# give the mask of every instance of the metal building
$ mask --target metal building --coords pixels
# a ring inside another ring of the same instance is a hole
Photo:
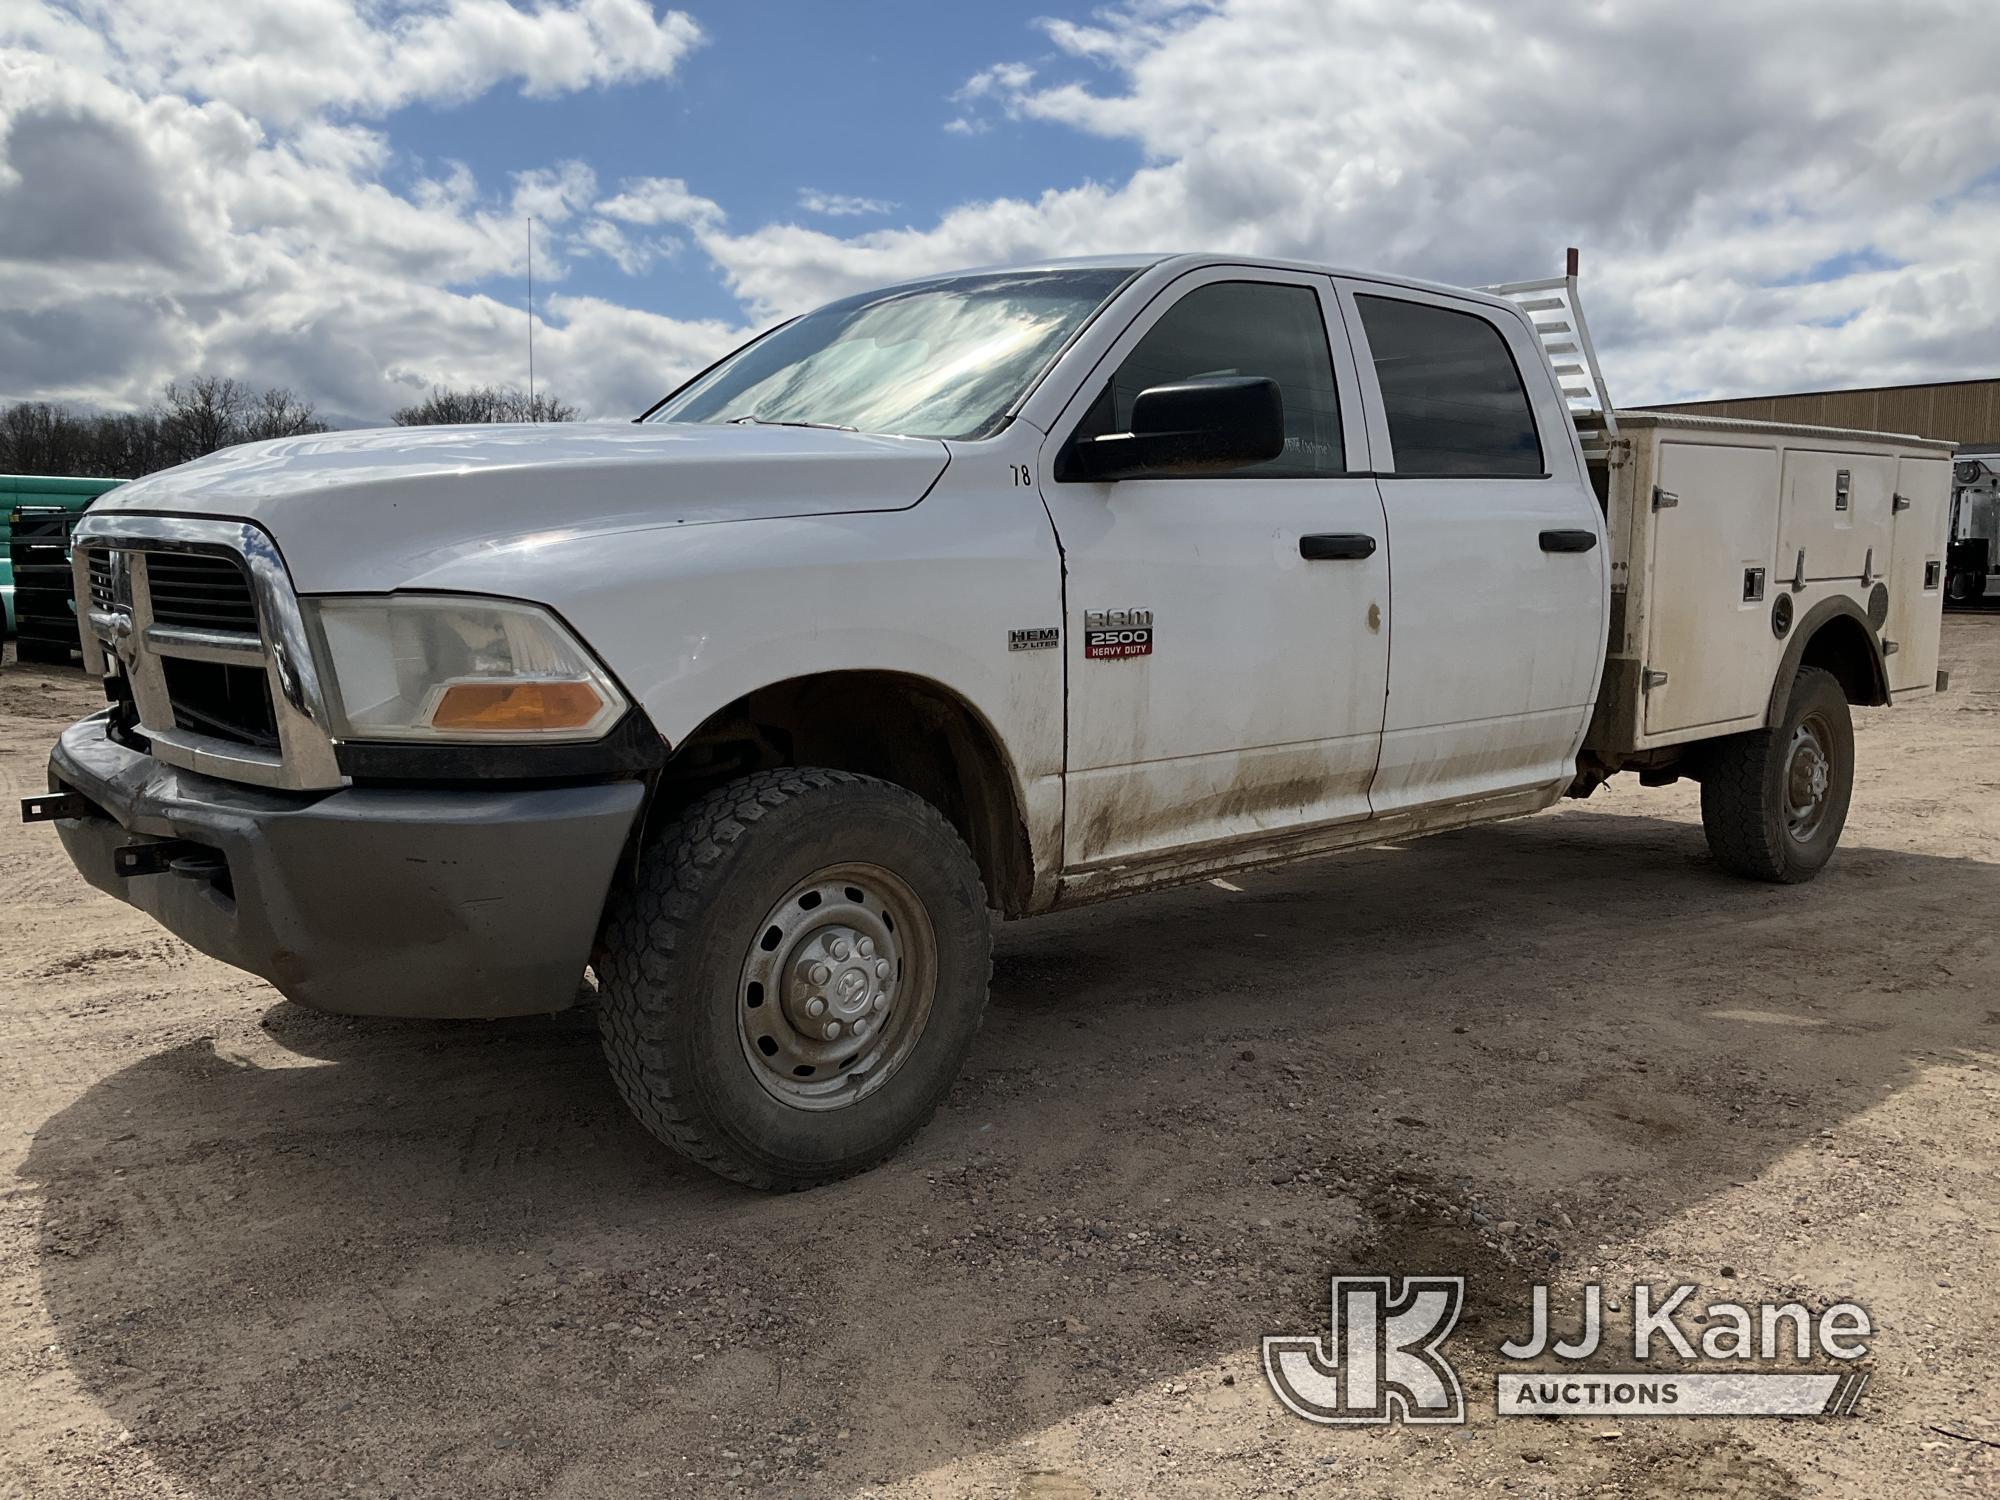
[[[1651,405],[1649,409],[1907,434],[1948,439],[1965,446],[2000,447],[2000,377],[1980,379]]]

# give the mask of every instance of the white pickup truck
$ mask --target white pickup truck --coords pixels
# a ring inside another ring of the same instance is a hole
[[[87,662],[105,677],[109,708],[64,732],[26,817],[53,821],[83,876],[304,1005],[337,1013],[485,1017],[571,1006],[594,970],[605,1047],[624,1096],[655,1135],[723,1174],[767,1188],[807,1187],[872,1165],[923,1125],[959,1070],[986,1003],[992,912],[1012,918],[1210,875],[1532,812],[1630,769],[1650,783],[1697,778],[1709,845],[1721,866],[1770,881],[1810,879],[1842,832],[1854,763],[1849,710],[1934,691],[1950,462],[1942,442],[1611,411],[1567,279],[1480,293],[1259,258],[1180,255],[1065,262],[947,275],[848,298],[770,331],[691,380],[635,423],[343,432],[248,445],[122,487],[92,508],[74,538]]]

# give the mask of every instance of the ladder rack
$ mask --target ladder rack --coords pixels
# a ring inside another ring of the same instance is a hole
[[[1550,362],[1581,442],[1587,462],[1605,461],[1610,440],[1618,435],[1617,421],[1583,314],[1578,289],[1578,250],[1568,250],[1565,276],[1488,286],[1482,290],[1513,302],[1528,314]]]

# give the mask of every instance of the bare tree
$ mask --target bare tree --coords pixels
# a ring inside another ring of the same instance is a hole
[[[531,396],[515,387],[478,386],[459,389],[435,386],[424,401],[397,411],[392,418],[397,425],[433,425],[576,421],[577,407],[544,391]]]
[[[184,380],[169,381],[163,389],[161,407],[162,428],[175,462],[183,462],[209,454],[236,441],[256,399],[250,389],[229,376],[199,375]]]
[[[227,377],[199,376],[167,385],[160,403],[146,412],[82,412],[50,402],[28,401],[0,409],[0,472],[30,475],[66,475],[132,478],[196,458],[235,443],[328,430],[311,405],[288,389],[275,387],[259,393]]]
[[[318,420],[314,407],[287,388],[273,386],[261,393],[254,401],[242,427],[242,440],[250,441],[303,435],[327,431],[326,424]]]
[[[184,462],[238,443],[326,430],[310,404],[285,387],[271,387],[260,393],[231,377],[199,374],[184,381],[171,381],[164,389],[157,419],[172,462]]]
[[[68,409],[43,402],[21,402],[0,413],[0,468],[15,474],[77,473],[87,442],[83,425]]]
[[[43,471],[110,477],[136,477],[171,465],[174,460],[167,452],[157,412],[98,413],[78,421],[88,432],[85,461],[68,469]]]

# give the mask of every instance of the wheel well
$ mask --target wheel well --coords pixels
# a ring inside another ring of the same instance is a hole
[[[717,711],[675,749],[661,777],[648,818],[648,833],[704,789],[753,771],[790,766],[816,766],[875,776],[920,795],[942,811],[971,849],[991,901],[1009,916],[1025,912],[1032,884],[1032,857],[1011,774],[994,734],[979,715],[947,689],[923,679],[893,672],[850,671],[791,679],[759,689]]]
[[[1835,677],[1851,705],[1882,705],[1890,699],[1877,647],[1862,622],[1849,614],[1831,616],[1812,634],[1800,656],[1797,665],[1823,668]]]

